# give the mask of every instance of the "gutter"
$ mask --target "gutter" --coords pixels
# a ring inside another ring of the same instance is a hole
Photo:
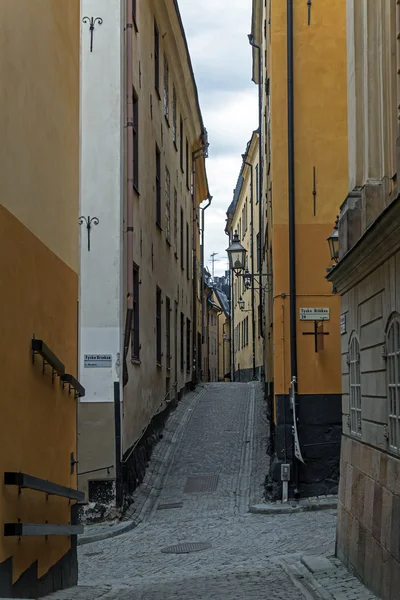
[[[209,195],[207,204],[202,208],[200,208],[202,212],[201,235],[201,306],[202,308],[201,323],[202,345],[204,345],[205,333],[205,325],[204,321],[205,311],[205,294],[204,263],[204,242],[205,220],[205,216],[204,212],[211,204],[213,196]],[[200,365],[200,373],[202,373],[202,365]],[[204,372],[203,377],[204,379]]]

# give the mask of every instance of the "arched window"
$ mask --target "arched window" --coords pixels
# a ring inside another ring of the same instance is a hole
[[[397,452],[400,452],[400,320],[396,317],[392,322],[387,333],[387,380],[388,390],[389,412],[389,444],[391,449]]]
[[[360,352],[358,339],[354,336],[351,340],[349,350],[349,365],[350,417],[350,427],[352,435],[361,436],[362,431],[361,416],[361,388],[360,365]]]

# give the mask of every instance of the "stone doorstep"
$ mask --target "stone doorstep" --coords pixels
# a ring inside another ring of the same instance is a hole
[[[274,503],[268,503],[256,504],[249,507],[249,512],[253,514],[267,514],[271,515],[276,514],[291,514],[310,511],[331,510],[337,510],[337,497],[327,497],[325,498],[320,498],[316,499],[312,498],[298,501],[290,501],[287,503],[278,502]]]
[[[301,557],[301,563],[312,573],[323,573],[328,572],[332,570],[336,570],[337,568],[329,559],[323,556],[310,555],[310,556],[305,555]]]

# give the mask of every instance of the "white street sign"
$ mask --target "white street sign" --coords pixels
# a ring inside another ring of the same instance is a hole
[[[322,321],[330,319],[330,308],[300,308],[300,320],[313,321]]]

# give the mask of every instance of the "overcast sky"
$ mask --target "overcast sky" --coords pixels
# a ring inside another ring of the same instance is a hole
[[[241,155],[244,151],[253,131],[258,126],[257,87],[251,80],[251,49],[247,36],[251,29],[251,0],[178,0],[189,46],[196,80],[204,122],[209,134],[210,148],[207,168],[210,190],[214,200],[206,212],[206,231],[205,258],[211,272],[210,254],[217,251],[215,270],[216,275],[222,274],[227,267],[226,251],[228,239],[224,232],[226,215],[226,211],[231,201],[241,165]]]

